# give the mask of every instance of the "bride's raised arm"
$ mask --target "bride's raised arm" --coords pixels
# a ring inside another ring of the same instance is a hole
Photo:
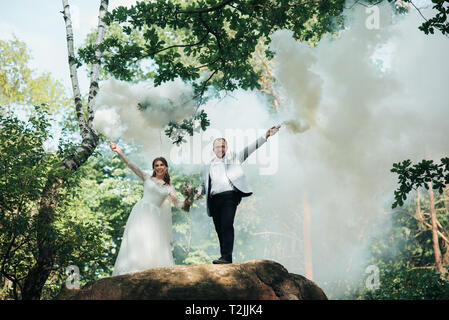
[[[145,179],[146,174],[130,160],[127,156],[123,154],[122,150],[114,143],[111,143],[110,146],[112,150],[113,151],[117,153],[123,160],[134,173],[141,178],[142,181],[146,180]]]
[[[172,184],[168,187],[170,188],[168,194],[171,201],[173,202],[174,206],[181,210],[187,211],[188,212],[190,208],[191,203],[189,202],[187,198],[181,203],[176,194],[176,192]]]

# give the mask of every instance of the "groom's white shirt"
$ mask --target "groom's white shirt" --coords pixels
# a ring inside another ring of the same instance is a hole
[[[228,178],[226,174],[226,167],[223,159],[214,158],[210,165],[210,169],[211,187],[210,194],[213,195],[228,191],[234,190],[234,189]]]
[[[197,194],[206,195],[209,190],[209,177],[211,178],[212,190],[216,193],[227,191],[228,186],[226,186],[226,177],[232,189],[228,190],[237,190],[241,192],[243,197],[252,195],[252,190],[248,184],[242,166],[243,162],[256,150],[267,141],[265,135],[260,137],[255,141],[247,146],[239,153],[227,152],[223,158],[222,164],[224,169],[223,171],[219,168],[213,168],[212,163],[215,159],[215,158],[208,164],[204,167],[202,175],[202,182]],[[209,197],[206,196],[207,210],[207,214],[211,216],[209,208]],[[217,173],[216,180],[212,180],[214,173]],[[214,185],[218,180],[218,185]],[[221,174],[224,172],[225,177]]]

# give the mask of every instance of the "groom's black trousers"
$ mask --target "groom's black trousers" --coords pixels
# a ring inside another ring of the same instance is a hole
[[[236,191],[228,191],[211,196],[210,201],[210,211],[219,240],[221,257],[230,262],[232,262],[232,255],[234,240],[234,229],[233,225],[237,207],[241,200],[241,195]]]

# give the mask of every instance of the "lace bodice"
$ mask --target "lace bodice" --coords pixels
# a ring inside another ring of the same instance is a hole
[[[147,175],[144,181],[144,188],[143,199],[145,202],[149,202],[159,207],[166,199],[169,193],[170,186],[164,185],[157,181],[158,179]]]
[[[127,165],[144,181],[144,194],[142,199],[144,203],[145,202],[153,204],[157,206],[161,206],[168,196],[173,203],[178,209],[182,209],[183,203],[178,200],[175,189],[172,185],[166,185],[164,181],[151,176],[151,175],[141,170],[130,160]]]

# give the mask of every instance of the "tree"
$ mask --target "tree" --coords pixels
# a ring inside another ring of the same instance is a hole
[[[23,299],[24,285],[30,270],[36,262],[36,256],[40,246],[39,242],[38,213],[42,192],[49,174],[54,166],[61,161],[61,155],[74,145],[69,141],[61,140],[57,152],[47,152],[45,144],[51,136],[48,109],[36,106],[27,121],[20,120],[14,115],[0,116],[0,161],[2,174],[0,181],[0,299]],[[55,242],[54,255],[54,265],[51,269],[50,277],[43,289],[43,296],[50,299],[59,291],[61,279],[65,278],[65,268],[70,265],[77,265],[83,270],[87,267],[98,273],[100,268],[96,267],[105,257],[110,236],[104,229],[105,225],[98,222],[104,220],[98,212],[90,210],[85,199],[94,193],[101,199],[103,198],[88,188],[83,188],[85,172],[91,168],[91,163],[65,181],[58,196],[53,223],[48,235]],[[83,280],[94,279],[94,273],[83,271]]]
[[[32,224],[31,217],[35,208],[33,204],[38,198],[39,190],[41,190],[44,177],[48,171],[53,159],[46,154],[42,147],[43,142],[47,137],[46,129],[48,125],[41,113],[39,115],[30,117],[31,128],[26,128],[25,124],[14,117],[5,117],[0,114],[0,122],[1,126],[0,137],[1,146],[0,153],[2,177],[0,185],[1,191],[0,206],[1,210],[0,221],[1,234],[0,239],[0,257],[2,282],[6,279],[13,285],[12,294],[17,299],[19,295],[18,290],[22,289],[20,281],[23,274],[23,264],[31,258],[32,250],[20,250],[21,246],[27,248],[33,240],[32,234],[27,233]],[[22,264],[17,263],[22,260]]]
[[[11,108],[15,105],[27,106],[42,105],[52,111],[57,110],[60,106],[64,106],[68,105],[69,100],[65,98],[62,84],[52,79],[48,73],[40,75],[35,75],[35,73],[29,66],[31,57],[25,43],[20,41],[15,36],[14,39],[8,41],[0,40],[0,105],[7,110],[8,114],[11,114]],[[31,107],[31,111],[35,110]]]
[[[67,39],[72,85],[74,93],[75,109],[82,140],[81,144],[75,151],[71,150],[65,154],[62,161],[49,172],[47,180],[42,192],[39,208],[37,215],[37,239],[39,246],[36,262],[27,275],[23,289],[23,299],[39,299],[41,295],[42,289],[55,263],[55,257],[56,243],[52,235],[53,224],[55,219],[55,213],[57,205],[57,196],[61,191],[63,183],[70,178],[71,174],[77,170],[92,154],[98,143],[98,137],[92,127],[93,115],[93,107],[98,88],[98,73],[99,67],[98,62],[92,65],[91,80],[89,91],[89,96],[87,106],[87,122],[83,109],[82,101],[78,83],[73,45],[73,35],[70,15],[69,6],[67,1],[63,1],[64,9],[64,17],[66,24]],[[103,0],[100,5],[99,22],[97,38],[97,45],[101,43],[104,33],[104,25],[102,20],[107,10],[108,1]],[[96,50],[96,57],[101,56],[101,51]]]
[[[439,240],[438,223],[435,205],[433,189],[439,190],[439,193],[442,194],[449,183],[449,158],[442,158],[440,164],[433,163],[433,160],[424,160],[412,166],[411,160],[406,160],[400,163],[394,163],[391,171],[398,174],[399,187],[394,193],[395,197],[395,201],[392,206],[393,209],[398,205],[402,206],[408,195],[413,189],[417,189],[424,186],[428,190],[429,198],[429,204],[431,220],[431,225],[427,224],[432,232],[432,241],[434,254],[435,264],[438,272],[444,277],[445,272],[442,259]],[[441,233],[442,238],[448,240]],[[419,219],[425,223],[422,218]]]
[[[344,298],[352,299],[448,299],[449,281],[437,268],[433,249],[433,233],[431,221],[432,209],[430,196],[418,189],[412,200],[402,207],[388,212],[371,227],[385,229],[384,233],[378,235],[370,240],[370,260],[366,266],[376,266],[379,271],[379,288],[367,288],[365,276],[359,283],[346,285]],[[442,261],[445,274],[449,269],[449,235],[447,231],[449,224],[448,210],[449,206],[449,189],[445,189],[443,195],[435,194],[434,205],[439,237],[439,244],[445,251]],[[334,284],[325,292],[330,296],[338,287]]]
[[[447,298],[449,282],[444,275],[449,269],[449,234],[447,230],[449,223],[448,211],[449,190],[445,190],[443,195],[422,194],[419,188],[413,201],[393,211],[388,216],[388,220],[391,216],[392,225],[387,234],[373,243],[372,248],[372,262],[380,268],[380,290],[368,291],[364,290],[365,298],[374,299],[436,299]],[[435,225],[439,235],[438,246],[446,249],[441,261],[442,267],[437,265],[435,259]]]
[[[0,151],[2,178],[0,184],[1,191],[0,200],[0,226],[1,230],[0,243],[0,296],[6,298],[21,298],[25,278],[34,261],[34,255],[37,251],[36,232],[36,220],[40,198],[44,184],[50,174],[52,168],[60,161],[59,154],[49,153],[46,145],[52,137],[49,117],[59,112],[63,112],[70,100],[64,96],[63,86],[48,74],[38,74],[29,67],[31,57],[25,43],[15,38],[9,41],[0,40],[0,105],[0,136],[1,144]],[[26,123],[18,119],[15,111],[26,111],[21,115],[28,114],[29,118]],[[59,151],[72,152],[67,145]],[[59,215],[55,219],[56,223],[60,223]],[[73,181],[74,176],[66,182]]]

